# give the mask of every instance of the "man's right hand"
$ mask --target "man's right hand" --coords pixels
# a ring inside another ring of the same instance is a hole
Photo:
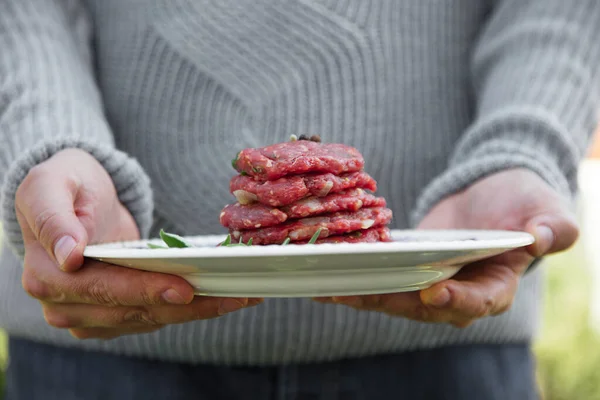
[[[54,327],[68,329],[74,337],[82,339],[89,338],[109,339],[129,334],[152,332],[166,325],[218,317],[227,313],[260,303],[262,299],[194,297],[192,286],[183,279],[172,275],[135,270],[94,261],[84,260],[83,251],[88,243],[139,239],[139,232],[132,216],[120,202],[110,176],[92,155],[77,149],[68,149],[60,152],[31,170],[18,189],[16,196],[16,210],[25,245],[25,258],[22,284],[27,293],[41,302],[46,321]]]

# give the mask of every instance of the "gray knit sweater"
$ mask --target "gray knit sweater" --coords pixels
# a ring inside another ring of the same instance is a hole
[[[357,146],[367,159],[367,171],[375,177],[395,214],[394,228],[412,227],[437,201],[486,175],[512,166],[532,169],[566,197],[575,193],[576,170],[597,120],[600,89],[600,0],[15,0],[0,0],[0,174],[5,245],[0,262],[0,326],[11,334],[65,346],[191,362],[265,365],[333,359],[462,343],[529,341],[535,333],[539,314],[540,272],[524,277],[512,310],[500,317],[486,318],[463,330],[444,325],[424,324],[302,299],[271,299],[263,305],[218,319],[170,326],[156,333],[104,341],[76,341],[65,331],[47,327],[39,304],[24,293],[20,283],[23,247],[13,208],[16,188],[29,169],[60,149],[75,146],[90,151],[110,172],[122,201],[132,212],[144,235],[155,235],[160,227],[182,234],[223,233],[218,217],[221,207],[233,200],[227,185],[233,173],[229,161],[239,149],[284,141],[293,133],[320,133],[325,140]]]

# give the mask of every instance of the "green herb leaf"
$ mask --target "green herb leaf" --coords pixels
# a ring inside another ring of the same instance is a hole
[[[232,247],[247,246],[251,246],[252,244],[252,238],[250,238],[247,244],[243,243],[242,237],[240,237],[239,242],[235,243],[232,243],[232,238],[230,234],[226,237],[226,239],[219,245],[222,247]]]
[[[225,240],[222,244],[223,246],[227,246],[231,244],[232,239],[230,234],[228,234]]]
[[[318,228],[318,229],[315,233],[311,238],[308,243],[309,244],[314,244],[316,242],[319,237],[322,230],[322,228]]]
[[[147,246],[152,249],[166,249],[169,247],[159,245],[151,244],[153,243],[148,243]]]
[[[168,247],[173,248],[184,248],[193,247],[184,240],[181,236],[174,234],[165,232],[165,231],[161,229],[160,234],[161,239],[166,243]]]
[[[282,244],[283,245],[288,245],[290,242],[290,238],[288,238],[290,237],[286,238]]]
[[[238,170],[237,165],[236,166],[238,159],[239,161],[239,156],[241,152],[241,151],[237,153],[235,158],[233,159],[232,159],[231,163],[232,167],[236,170]]]

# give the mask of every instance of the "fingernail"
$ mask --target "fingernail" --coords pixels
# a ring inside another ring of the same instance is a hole
[[[167,303],[177,305],[182,305],[187,304],[187,303],[183,297],[174,289],[169,289],[163,293],[162,297]]]
[[[244,304],[239,300],[234,299],[230,298],[225,298],[220,304],[219,309],[218,311],[219,315],[223,315],[240,310],[240,309],[244,308]]]
[[[540,225],[535,228],[534,234],[536,242],[536,246],[540,254],[540,256],[546,254],[551,248],[554,242],[554,234],[552,230],[547,226],[543,225]]]
[[[449,292],[447,288],[442,288],[436,295],[429,299],[428,303],[433,306],[436,307],[442,307],[446,305],[450,302],[451,298],[450,292]]]
[[[56,258],[59,266],[63,265],[77,245],[76,241],[70,236],[65,236],[60,238],[55,245],[54,252]]]

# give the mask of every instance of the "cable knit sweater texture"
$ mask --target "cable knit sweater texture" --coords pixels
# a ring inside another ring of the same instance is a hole
[[[223,205],[233,200],[227,189],[233,172],[228,162],[240,148],[261,146],[285,140],[293,133],[318,133],[327,141],[355,145],[365,156],[368,171],[379,181],[379,193],[387,198],[395,214],[393,228],[412,228],[437,201],[490,174],[510,167],[529,167],[567,198],[576,192],[576,172],[597,122],[600,88],[600,1],[591,0],[0,0],[0,175],[5,246],[0,261],[0,326],[11,334],[55,344],[167,360],[208,363],[260,365],[318,361],[455,344],[525,342],[534,336],[539,314],[541,279],[539,269],[524,278],[512,309],[502,316],[484,319],[463,330],[444,325],[425,324],[301,299],[273,299],[260,306],[214,320],[171,326],[155,333],[106,341],[77,341],[64,331],[46,326],[39,304],[24,293],[20,283],[23,246],[14,211],[14,193],[29,169],[63,148],[76,147],[89,151],[104,165],[114,180],[120,199],[130,209],[145,236],[154,236],[161,227],[182,234],[223,233],[217,217]]]

